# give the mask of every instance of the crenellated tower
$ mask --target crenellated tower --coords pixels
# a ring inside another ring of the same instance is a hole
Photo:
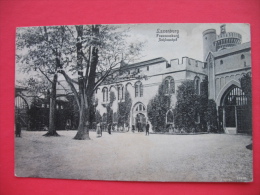
[[[241,44],[242,40],[242,36],[238,33],[234,32],[226,32],[226,25],[224,24],[220,26],[221,31],[219,35],[217,35],[216,40],[214,43],[215,47],[216,47],[216,51],[217,51],[233,47],[237,45]]]

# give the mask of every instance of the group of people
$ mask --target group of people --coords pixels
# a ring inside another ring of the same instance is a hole
[[[149,132],[150,126],[148,122],[147,123],[145,126],[146,134],[147,135],[149,136]],[[136,126],[132,125],[132,130],[133,134],[135,131],[135,127]],[[140,132],[140,126],[139,124],[137,128],[138,132]]]
[[[96,129],[97,137],[101,137],[102,135],[102,129],[100,123],[97,123]],[[150,126],[148,122],[147,123],[145,127],[146,131],[146,135],[150,136],[149,135],[149,132]],[[112,125],[110,123],[108,126],[108,133],[111,134]],[[133,134],[135,130],[135,126],[133,125],[132,125],[132,130]]]

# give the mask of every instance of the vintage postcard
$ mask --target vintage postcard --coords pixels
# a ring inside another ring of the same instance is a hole
[[[23,27],[17,28],[16,35],[15,127],[15,176],[20,177],[31,177],[94,180],[196,182],[253,182],[252,137],[251,52],[250,24],[213,24],[130,24],[112,25],[104,24],[86,25]]]

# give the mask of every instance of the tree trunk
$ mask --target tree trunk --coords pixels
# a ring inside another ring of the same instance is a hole
[[[88,107],[86,102],[85,101],[84,94],[80,94],[81,99],[80,112],[79,124],[77,133],[75,137],[74,138],[74,139],[79,140],[88,140],[90,139],[89,134],[89,130],[87,125],[86,124],[87,120],[86,122],[86,116],[88,116],[88,113],[87,113],[89,109],[87,109]]]
[[[88,107],[85,96],[86,96],[85,89],[85,81],[83,73],[83,56],[82,45],[83,27],[82,25],[78,25],[80,26],[76,26],[77,36],[77,42],[76,46],[77,50],[77,57],[78,77],[79,88],[80,100],[80,117],[79,122],[78,131],[74,139],[79,140],[83,140],[90,139],[89,136],[88,126],[84,123],[86,123],[86,112],[88,109]]]
[[[48,132],[42,136],[59,136],[57,132],[56,133],[55,120],[55,115],[56,99],[56,91],[57,77],[58,77],[56,73],[53,78],[52,86],[52,90],[50,94],[50,103],[49,120],[49,125]]]

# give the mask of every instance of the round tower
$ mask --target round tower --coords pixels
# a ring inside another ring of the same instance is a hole
[[[216,50],[216,45],[215,47],[214,43],[216,40],[216,30],[214,29],[208,29],[203,32],[203,55],[204,53],[203,57],[205,61],[206,59],[206,58],[209,52],[215,52]]]
[[[219,35],[217,35],[215,44],[216,46],[216,51],[217,51],[230,48],[235,46],[241,44],[242,38],[242,37],[239,33],[233,32],[226,32],[225,24],[224,24],[220,26],[220,29],[221,31]]]

